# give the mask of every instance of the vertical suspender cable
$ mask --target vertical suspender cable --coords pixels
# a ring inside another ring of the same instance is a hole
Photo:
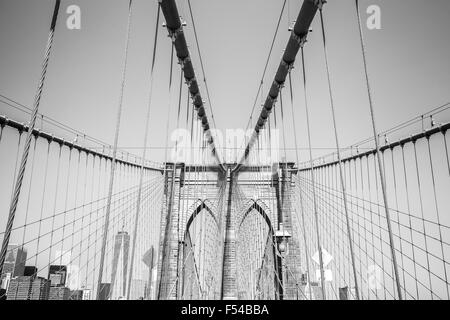
[[[355,284],[355,290],[356,298],[359,299],[359,291],[357,283],[357,277],[354,254],[352,234],[349,220],[346,190],[344,180],[344,175],[342,165],[339,142],[337,128],[335,112],[334,103],[331,86],[330,72],[329,68],[328,57],[324,24],[323,18],[322,5],[319,8],[320,17],[322,33],[325,62],[327,74],[328,88],[330,100],[335,137],[337,156],[339,167],[340,177],[340,181],[342,192],[345,212],[346,218],[347,231],[349,240],[349,245],[350,253],[352,257],[352,265]]]
[[[306,241],[306,230],[304,226],[304,206],[302,192],[300,189],[299,196],[300,204],[302,216],[303,231],[305,247],[306,254],[305,257],[307,276],[308,285],[310,289],[309,292],[309,297],[311,301],[312,292],[310,285],[311,284],[310,280],[309,259],[308,247]],[[298,147],[297,134],[295,122],[294,106],[293,93],[292,82],[291,71],[289,71],[289,81],[290,95],[291,103],[292,119],[294,134],[294,138],[296,158],[297,167],[299,163],[299,156]]]
[[[428,239],[426,229],[425,217],[424,214],[425,210],[423,197],[421,179],[420,181],[419,165],[417,153],[417,149],[416,145],[417,141],[412,141],[414,153],[415,172],[417,180],[418,194],[420,206],[421,219],[422,223],[424,242],[424,249],[426,256],[427,270],[431,270],[430,266],[430,262],[429,255],[430,253],[428,249],[429,247],[427,239]],[[433,284],[431,276],[431,272],[428,272],[429,288],[431,295],[431,300],[433,300],[434,296],[432,284]]]
[[[371,89],[368,74],[368,69],[366,55],[366,50],[364,40],[360,14],[359,9],[359,0],[355,0],[357,16],[362,52],[364,67],[367,88],[368,94],[369,102],[375,146],[377,155],[379,171],[383,196],[386,217],[389,236],[390,246],[394,270],[398,296],[399,300],[402,300],[402,294],[395,251],[395,247],[391,225],[390,212],[389,212],[385,177],[382,165],[379,144],[377,131],[376,127],[373,103]]]
[[[119,104],[117,114],[115,133],[113,152],[111,163],[111,167],[109,185],[107,201],[106,208],[105,221],[103,231],[101,252],[99,269],[99,273],[97,287],[97,300],[99,300],[101,296],[103,267],[104,265],[106,245],[108,233],[110,213],[111,209],[111,202],[114,183],[114,179],[116,164],[117,150],[121,117],[122,110],[122,106],[125,82],[126,73],[128,58],[128,52],[130,39],[130,35],[132,11],[132,0],[129,0],[128,11],[127,31],[126,38],[125,54],[123,67],[122,71],[121,90],[120,88]]]
[[[182,167],[180,170],[180,189],[178,193],[179,197],[178,200],[179,204],[177,212],[177,242],[178,246],[177,257],[177,266],[179,266],[182,261],[182,257],[180,261],[180,253],[183,249],[182,239],[180,233],[181,229],[180,226],[181,224],[180,207],[183,208],[184,203],[184,199],[181,198],[181,176],[183,169]],[[180,75],[179,92],[178,105],[177,122],[176,129],[178,129],[180,120],[181,107],[183,83],[183,69],[181,69]],[[181,289],[182,276],[180,276],[180,272],[179,267],[177,267],[177,281],[175,282],[177,286],[177,299],[180,295]],[[178,161],[178,140],[175,143],[175,166]]]
[[[259,98],[260,92],[262,95],[264,80],[265,76],[271,56],[274,46],[279,29],[281,21],[282,20],[287,0],[284,0],[278,20],[276,26],[269,51],[266,61],[264,69],[262,74],[261,79],[255,99],[253,105],[249,119],[245,130],[246,132],[250,125],[253,126],[253,122],[252,124],[254,110],[257,104],[258,96]]]
[[[444,269],[445,283],[448,284],[447,267],[446,269],[445,252],[443,242],[442,232],[441,225],[439,207],[437,195],[437,188],[436,184],[435,171],[433,163],[430,142],[430,136],[426,136],[430,166],[431,175],[433,188],[434,203],[436,212],[436,217],[438,226],[439,234],[439,241],[441,249],[442,257],[444,265]],[[450,299],[449,285],[446,285],[447,299]]]
[[[285,132],[284,115],[282,93],[282,89],[280,89],[280,95],[279,93],[280,101],[280,109],[281,123],[283,135],[284,159],[285,164],[284,173],[283,172],[283,168],[281,168],[281,186],[280,190],[281,212],[280,218],[281,217],[282,226],[281,231],[283,235],[282,241],[286,242],[285,231],[284,211],[285,209],[284,204],[285,206],[285,198],[287,179],[288,170],[287,165],[287,160]],[[283,255],[280,252],[282,260],[282,276],[283,286],[285,287],[288,283],[284,283],[286,276],[286,265],[284,253]],[[283,290],[283,297],[285,296],[284,289]],[[258,137],[259,140],[259,134]]]
[[[200,63],[202,71],[203,79],[205,86],[207,97],[211,112],[211,116],[213,123],[214,127],[218,128],[217,127],[215,121],[210,95],[206,79],[206,75],[205,73],[203,61],[201,53],[197,34],[196,29],[194,18],[191,5],[190,0],[188,0],[188,5],[191,19],[193,28],[196,45],[199,56]]]
[[[35,134],[34,139],[33,152],[31,164],[30,179],[28,189],[27,201],[25,214],[25,218],[23,231],[22,238],[22,249],[23,251],[25,241],[25,237],[27,229],[28,219],[30,201],[32,190],[33,179],[34,173],[35,160],[36,154],[37,140],[38,136],[36,135]]]
[[[87,257],[86,268],[85,279],[84,283],[87,284],[88,282],[89,268],[90,258],[89,260],[90,253],[90,249],[92,245],[91,242],[91,227],[93,223],[92,218],[93,209],[94,197],[94,190],[95,176],[96,160],[97,156],[93,155],[92,171],[91,190],[89,208],[89,215],[88,232],[88,236],[87,240],[88,244],[87,253]],[[81,251],[81,243],[80,245],[80,253]],[[99,162],[101,160],[100,156],[99,158]],[[99,166],[99,170],[100,172],[100,168]],[[95,246],[94,249],[95,251]]]
[[[177,256],[177,274],[176,279],[174,283],[169,292],[168,298],[176,287],[177,288],[176,295],[177,299],[179,294],[178,287],[180,279],[180,271],[178,267],[180,266],[180,251],[182,250],[182,246],[180,246],[181,241],[180,238],[180,204],[177,209],[177,243],[178,247]],[[179,93],[178,104],[177,121],[176,128],[179,129],[179,123],[181,107],[181,103],[183,83],[183,70],[181,70],[180,75]],[[173,182],[175,179],[177,162],[178,152],[177,153],[178,147],[178,141],[175,141],[175,153],[174,170]],[[180,199],[177,201],[181,201]]]
[[[41,229],[43,217],[44,205],[45,197],[47,182],[48,173],[49,159],[50,149],[52,140],[48,140],[46,156],[44,174],[44,180],[42,190],[42,196],[40,210],[37,241],[36,248],[36,252],[39,252],[39,246],[41,235]],[[35,261],[35,265],[37,265],[37,262],[38,256],[36,253]]]
[[[164,176],[165,178],[164,183],[167,183],[167,187],[168,197],[166,195],[166,209],[163,205],[161,210],[167,209],[166,216],[165,230],[164,231],[162,252],[158,253],[161,255],[161,268],[160,281],[158,285],[157,297],[160,299],[162,294],[161,292],[163,285],[163,274],[162,272],[165,268],[164,263],[168,264],[165,257],[166,248],[169,242],[168,238],[170,235],[171,211],[172,211],[171,202],[173,192],[174,182],[174,178],[176,171],[175,165],[173,168],[172,180],[169,188],[169,177],[167,167],[167,156],[169,128],[170,113],[171,105],[170,101],[172,94],[172,84],[173,70],[174,48],[174,43],[172,40],[171,45],[170,74],[169,75],[169,98],[168,109],[167,113],[166,134],[165,148],[164,163]]]
[[[150,86],[148,102],[146,118],[145,127],[143,152],[142,153],[142,160],[140,168],[140,174],[138,191],[136,203],[136,211],[134,225],[133,241],[132,246],[131,258],[129,275],[128,280],[127,295],[127,299],[130,299],[130,293],[133,270],[135,253],[137,236],[137,229],[139,217],[141,202],[144,171],[144,166],[145,162],[148,139],[150,116],[151,104],[153,88],[154,80],[154,71],[156,52],[158,35],[160,14],[160,8],[161,4],[158,1],[157,14],[156,25],[152,58],[150,78]]]
[[[25,172],[30,146],[39,108],[40,101],[44,84],[54,36],[55,28],[61,0],[56,0],[48,38],[47,45],[40,78],[34,102],[33,109],[28,129],[26,140],[19,170],[19,173],[15,184],[14,193],[10,206],[9,215],[6,227],[0,255],[0,275],[2,272],[3,268],[12,228],[14,220],[22,184]]]
[[[449,174],[450,176],[450,168],[449,153],[448,149],[447,142],[446,134],[447,130],[442,130],[443,137],[443,141],[445,149],[446,157],[447,161],[447,165]]]
[[[13,176],[11,188],[11,192],[10,201],[12,201],[14,194],[14,189],[17,171],[19,155],[20,151],[20,147],[23,133],[23,129],[20,129],[18,139],[17,146],[14,163],[15,163]]]
[[[309,116],[309,112],[307,100],[307,90],[306,81],[305,64],[303,46],[301,48],[303,78],[305,105],[307,126],[308,136],[308,141],[309,157],[311,176],[311,180],[313,195],[313,204],[315,220],[317,241],[320,265],[321,283],[323,299],[326,300],[326,296],[324,276],[323,261],[323,256],[320,236],[319,227],[316,192],[314,175],[314,171],[312,153],[311,138]],[[309,289],[312,290],[311,286]]]
[[[0,127],[0,143],[1,141],[3,136],[3,132],[5,124],[3,122]]]

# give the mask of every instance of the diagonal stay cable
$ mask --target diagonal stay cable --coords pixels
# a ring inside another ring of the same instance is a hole
[[[190,0],[188,0],[188,3],[190,15],[193,27],[194,34],[198,53],[201,67],[202,70],[203,80],[205,84],[206,94],[207,92],[207,97],[211,112],[211,117],[215,128],[218,128],[217,127],[214,116],[213,110],[213,106],[211,101],[210,94],[206,78],[206,74],[205,71],[202,57],[197,33],[193,14],[191,5]]]
[[[2,272],[7,250],[18,203],[27,162],[31,142],[36,121],[45,80],[50,57],[51,50],[53,43],[57,19],[61,2],[61,0],[56,0],[55,3],[52,19],[45,52],[41,73],[33,107],[33,111],[31,117],[29,126],[30,130],[28,130],[18,175],[15,184],[14,191],[14,195],[11,201],[5,235],[2,244],[0,255],[0,275]]]
[[[257,92],[252,109],[249,120],[247,124],[245,132],[246,131],[247,131],[251,124],[251,122],[256,105],[261,91],[268,66],[273,49],[279,29],[279,28],[286,4],[286,0],[284,0],[274,33],[269,51],[265,64],[263,72],[259,86]]]
[[[122,111],[124,90],[125,84],[128,56],[130,37],[131,29],[132,7],[132,0],[129,0],[128,7],[128,16],[126,36],[125,54],[123,63],[121,85],[120,91],[119,102],[117,113],[116,124],[114,141],[113,154],[111,165],[109,187],[106,214],[105,218],[106,220],[103,232],[102,249],[100,259],[99,274],[97,288],[97,299],[100,299],[100,294],[102,286],[102,281],[103,269],[105,257],[105,253],[109,223],[109,219],[111,207],[111,199],[113,190],[116,165],[117,150],[120,128],[121,117]]]

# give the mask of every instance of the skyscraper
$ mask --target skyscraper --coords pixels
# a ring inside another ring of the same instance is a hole
[[[79,266],[73,263],[71,251],[63,251],[59,250],[55,252],[55,263],[61,265],[66,266],[66,279],[65,286],[72,290],[76,290],[79,289]]]
[[[86,288],[82,289],[82,300],[91,300],[91,293],[92,293],[91,289],[87,289]]]
[[[32,277],[26,276],[22,276],[20,277],[16,277],[12,279],[9,281],[9,285],[7,289],[7,299],[10,300],[28,300],[31,291],[32,281]]]
[[[24,273],[23,275],[26,276],[33,276],[37,275],[38,271],[37,267],[33,266],[25,266]]]
[[[49,294],[49,300],[69,300],[70,296],[70,289],[66,287],[50,287]]]
[[[2,274],[0,276],[0,287],[8,291],[9,282],[11,278],[24,275],[25,265],[26,262],[27,252],[22,246],[15,244],[8,245],[5,261]]]
[[[39,277],[36,277],[32,282],[31,291],[29,299],[32,300],[49,300],[50,281],[47,279]]]
[[[70,293],[69,300],[82,300],[83,294],[83,290],[72,290]]]
[[[348,286],[344,287],[339,288],[339,299],[342,300],[349,300],[349,290]]]
[[[65,286],[67,274],[67,267],[63,265],[52,265],[49,267],[49,271],[48,278],[51,282],[51,286]]]
[[[11,279],[8,289],[7,294],[7,300],[47,300],[49,297],[50,281],[41,277],[19,276]]]
[[[142,279],[133,279],[131,280],[130,299],[133,300],[137,300],[141,298],[144,298],[145,294],[146,284],[147,281]]]
[[[75,290],[79,288],[79,269],[78,265],[72,264],[68,265],[67,266],[67,273],[66,286],[72,290]]]
[[[108,300],[109,295],[110,291],[110,287],[111,287],[110,283],[101,283],[100,289],[99,300]]]
[[[126,288],[127,276],[128,262],[129,246],[130,238],[129,234],[125,231],[119,231],[115,237],[113,257],[112,266],[111,285],[110,290],[110,299],[116,300],[120,297],[124,297],[126,294]]]
[[[27,252],[24,248],[19,245],[14,244],[10,244],[8,247],[6,257],[4,264],[3,270],[3,274],[10,273],[12,277],[23,276],[27,254]]]

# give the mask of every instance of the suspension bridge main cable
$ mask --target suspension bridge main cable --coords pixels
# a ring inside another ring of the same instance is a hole
[[[309,29],[318,9],[318,5],[317,1],[305,0],[302,5],[294,26],[291,31],[291,35],[284,51],[282,58],[267,96],[251,137],[240,160],[233,170],[236,171],[240,168],[249,154],[255,142],[256,138],[266,122],[278,97],[280,90],[287,78],[288,71],[295,61],[296,56],[300,48],[301,41],[308,33]]]
[[[56,120],[48,116],[44,116],[43,114],[39,113],[37,115],[45,122],[49,123],[57,128],[64,130],[73,134],[82,136],[88,140],[94,143],[101,145],[107,145],[107,143],[93,137],[87,135],[75,129]],[[0,100],[0,102],[10,107],[30,115],[32,113],[33,109],[17,101],[2,94],[0,94],[0,98],[7,100],[8,101]]]
[[[166,26],[176,51],[178,60],[183,70],[184,76],[197,114],[200,119],[204,135],[208,138],[207,141],[211,152],[222,171],[226,171],[222,164],[214,139],[211,134],[210,127],[201,95],[190,55],[183,29],[183,25],[181,22],[175,0],[166,0],[161,2],[161,8],[166,21]]]

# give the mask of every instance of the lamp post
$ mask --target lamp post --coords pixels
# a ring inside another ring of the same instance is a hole
[[[289,238],[292,236],[285,229],[282,223],[279,224],[279,228],[275,233],[275,237],[277,245],[277,249],[280,257],[281,259],[281,284],[282,288],[281,288],[283,293],[281,296],[280,294],[280,299],[283,299],[286,284],[286,265],[285,258],[289,253]]]

